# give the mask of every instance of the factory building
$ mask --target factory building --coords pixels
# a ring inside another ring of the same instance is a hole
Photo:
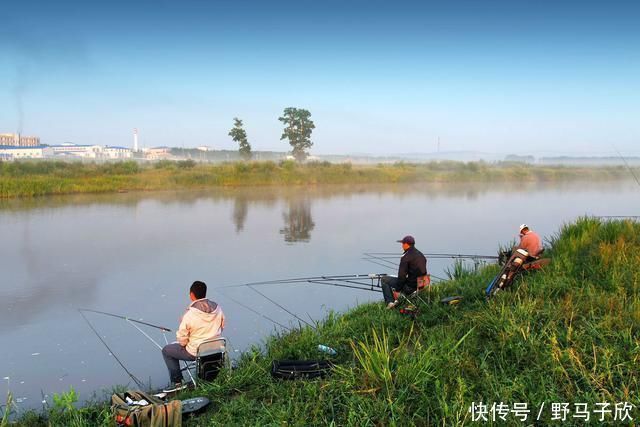
[[[26,147],[4,146],[0,146],[0,160],[8,160],[31,159],[40,159],[54,155],[51,147],[43,146]]]
[[[128,148],[124,147],[112,146],[105,146],[103,149],[104,158],[111,159],[130,159],[132,156],[132,150]]]
[[[0,134],[0,146],[26,147],[40,147],[40,138],[35,136],[24,136],[18,133],[16,134],[8,133],[6,134]]]

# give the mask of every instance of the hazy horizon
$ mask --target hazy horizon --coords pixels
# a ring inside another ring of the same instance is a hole
[[[640,154],[640,3],[630,1],[596,2],[457,1],[453,2],[294,2],[136,1],[87,2],[75,1],[28,1],[2,3],[3,26],[0,32],[0,131],[39,135],[44,144],[67,142],[132,146],[132,128],[139,128],[141,145],[191,147],[206,145],[218,149],[236,148],[228,135],[234,115],[243,119],[254,150],[286,151],[289,145],[280,139],[282,124],[277,120],[286,106],[308,108],[316,125],[312,154],[370,154],[427,153],[442,152],[474,151],[487,153],[553,155],[616,155],[615,148],[628,155]]]

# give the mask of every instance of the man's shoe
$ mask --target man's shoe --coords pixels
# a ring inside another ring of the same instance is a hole
[[[162,390],[162,392],[167,393],[173,393],[178,392],[184,390],[188,387],[188,385],[181,382],[176,382],[169,385],[169,386]]]
[[[388,303],[387,305],[387,309],[391,309],[395,308],[395,307],[398,303],[397,299],[396,301]]]

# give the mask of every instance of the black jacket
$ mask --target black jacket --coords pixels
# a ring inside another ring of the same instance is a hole
[[[398,273],[398,289],[401,289],[412,292],[416,290],[417,286],[417,278],[427,274],[427,262],[425,257],[419,250],[412,246],[405,252],[401,258]]]

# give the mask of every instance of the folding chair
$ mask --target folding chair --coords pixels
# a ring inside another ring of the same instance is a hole
[[[431,282],[430,275],[426,274],[417,278],[417,287],[415,291],[408,295],[406,295],[401,292],[394,292],[394,296],[398,305],[402,299],[409,303],[414,299],[420,299],[423,303],[424,301],[419,297],[419,293],[425,289],[431,290]]]
[[[186,367],[182,369],[187,371],[195,387],[198,381],[213,381],[218,375],[220,370],[227,365],[229,360],[227,352],[227,340],[223,337],[218,337],[202,342],[198,347],[195,362],[185,362]],[[195,370],[195,377],[190,371]]]

